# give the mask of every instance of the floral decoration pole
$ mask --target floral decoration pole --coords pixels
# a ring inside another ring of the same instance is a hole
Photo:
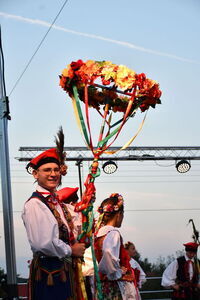
[[[95,61],[89,60],[84,63],[81,59],[76,62],[73,62],[64,69],[60,78],[60,86],[68,93],[71,98],[77,123],[86,144],[93,154],[94,158],[84,184],[85,188],[81,201],[76,205],[75,210],[82,212],[82,231],[78,238],[81,242],[85,242],[86,246],[91,246],[97,287],[97,295],[98,299],[102,299],[101,286],[96,263],[94,251],[92,243],[92,237],[94,221],[93,210],[93,204],[95,200],[96,189],[94,184],[95,180],[100,174],[99,164],[98,159],[104,153],[109,154],[113,154],[117,151],[107,151],[117,138],[125,124],[129,118],[134,116],[139,107],[142,112],[147,111],[149,107],[155,108],[156,104],[160,103],[161,92],[158,83],[146,77],[144,73],[138,74],[122,65],[119,66],[107,61]],[[97,147],[95,149],[93,145],[89,115],[89,107],[94,108],[102,119],[102,122],[99,135]],[[129,146],[139,133],[144,123],[145,116],[138,131],[120,150],[125,149]],[[112,113],[120,113],[123,115],[116,122],[112,123]],[[85,116],[84,118],[80,102],[82,101],[85,105]],[[108,129],[106,135],[105,130],[106,125]],[[111,143],[107,144],[111,139]]]
[[[84,241],[88,247],[91,243],[91,239],[93,230],[93,205],[95,198],[96,189],[94,184],[95,178],[100,175],[100,170],[98,166],[99,157],[103,154],[112,154],[116,151],[107,151],[118,137],[122,129],[130,117],[134,116],[139,107],[142,112],[146,111],[151,107],[155,108],[156,104],[160,103],[161,92],[159,88],[159,84],[155,81],[147,78],[145,73],[137,74],[132,70],[122,65],[117,65],[107,61],[95,61],[89,60],[85,62],[78,60],[77,62],[73,62],[64,69],[60,78],[60,85],[71,97],[77,122],[86,144],[93,154],[94,159],[90,168],[90,171],[84,184],[85,188],[82,199],[76,206],[76,211],[81,211],[83,215],[83,227],[82,232],[79,237],[79,241]],[[102,123],[96,148],[93,145],[89,115],[89,107],[94,108],[102,119]],[[141,129],[144,122],[144,119],[137,133],[120,149],[126,149],[135,138]],[[113,113],[121,113],[122,117],[113,124],[112,119]],[[83,102],[85,107],[85,117],[83,114],[80,102]],[[106,135],[105,130],[106,125],[108,129]]]

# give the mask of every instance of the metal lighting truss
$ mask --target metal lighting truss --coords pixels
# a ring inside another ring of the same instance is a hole
[[[141,147],[129,147],[112,155],[108,155],[104,154],[98,159],[104,161],[111,159],[117,161],[140,161],[171,160],[178,161],[183,159],[186,160],[200,160],[200,146],[145,146]],[[67,154],[66,160],[79,162],[86,161],[92,161],[93,157],[91,154],[91,150],[86,147],[79,147],[66,147],[64,148]],[[15,158],[21,161],[29,161],[41,152],[52,147],[20,147],[19,150],[21,153],[21,157]],[[110,147],[108,151],[116,150],[120,150],[121,147]]]

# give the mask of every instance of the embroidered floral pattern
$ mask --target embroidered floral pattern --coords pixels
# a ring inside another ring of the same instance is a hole
[[[103,299],[106,300],[122,300],[122,296],[118,285],[117,281],[103,281],[102,283],[102,287]]]

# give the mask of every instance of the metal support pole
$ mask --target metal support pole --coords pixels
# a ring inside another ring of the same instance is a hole
[[[8,98],[6,97],[4,77],[4,64],[2,47],[1,38],[1,29],[0,31],[0,51],[1,49],[0,58],[0,155],[1,177],[2,191],[3,213],[4,224],[5,246],[6,259],[7,277],[7,287],[8,299],[14,299],[17,295],[17,286],[16,263],[15,249],[14,236],[13,218],[12,201],[11,190],[10,167],[9,159],[8,136],[8,119],[10,119],[8,105]]]
[[[81,174],[82,160],[83,159],[81,159],[77,161],[76,164],[78,167],[79,182],[80,196],[81,200],[82,198],[82,185]]]

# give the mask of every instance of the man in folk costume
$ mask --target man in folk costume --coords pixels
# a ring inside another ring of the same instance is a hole
[[[200,300],[200,292],[199,265],[199,261],[196,256],[199,244],[192,242],[188,243],[184,244],[185,248],[185,255],[179,257],[168,266],[163,273],[161,285],[166,288],[173,288],[172,300]]]
[[[51,300],[86,300],[85,295],[84,284],[81,280],[79,262],[81,257],[83,257],[85,249],[85,244],[76,242],[77,235],[76,226],[74,220],[75,216],[71,216],[66,204],[58,199],[58,195],[56,193],[56,189],[61,181],[61,174],[66,175],[66,166],[63,166],[63,161],[61,161],[58,149],[52,148],[42,153],[30,161],[27,166],[27,170],[31,167],[33,176],[37,182],[36,190],[28,200],[26,201],[22,215],[28,238],[33,254],[33,259],[30,266],[29,289],[29,300],[42,300],[46,299]]]

